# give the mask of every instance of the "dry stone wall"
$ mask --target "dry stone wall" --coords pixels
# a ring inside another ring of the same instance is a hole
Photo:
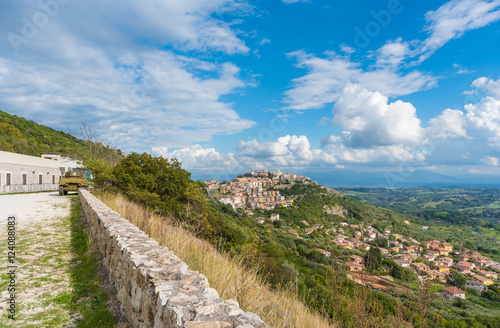
[[[205,276],[192,270],[171,251],[160,245],[124,218],[109,208],[87,191],[80,189],[79,196],[85,216],[90,228],[91,239],[101,253],[110,278],[118,292],[118,298],[129,321],[134,327],[199,328],[269,328],[256,314],[242,311],[235,300],[225,300],[220,298],[216,290],[210,287]]]

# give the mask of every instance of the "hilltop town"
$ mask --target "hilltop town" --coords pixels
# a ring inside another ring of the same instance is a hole
[[[237,178],[231,182],[221,183],[215,180],[205,181],[206,187],[209,192],[213,193],[214,190],[217,195],[218,201],[224,204],[230,204],[234,208],[244,208],[272,210],[278,206],[288,207],[293,205],[294,197],[287,198],[280,193],[279,189],[290,188],[295,183],[300,183],[306,185],[317,185],[317,182],[313,181],[307,177],[290,173],[275,172],[264,170],[255,170],[244,173],[246,174]]]

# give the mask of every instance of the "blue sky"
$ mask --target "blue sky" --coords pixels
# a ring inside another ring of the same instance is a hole
[[[178,158],[187,170],[222,178],[254,168],[302,172],[427,170],[450,175],[500,175],[500,0],[456,0],[448,1],[398,0],[378,1],[287,0],[247,1],[243,0],[125,1],[26,0],[3,2],[0,17],[0,109],[78,135],[81,120],[94,124],[104,140],[122,149]]]

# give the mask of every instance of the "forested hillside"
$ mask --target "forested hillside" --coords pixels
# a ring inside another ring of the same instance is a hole
[[[96,139],[83,140],[64,132],[47,127],[0,110],[0,150],[35,156],[39,156],[43,152],[55,152],[65,154],[80,160],[87,160],[101,158],[113,162],[118,161],[121,156],[121,151],[114,149],[108,145],[104,145]],[[92,128],[87,125],[83,128],[88,130]]]

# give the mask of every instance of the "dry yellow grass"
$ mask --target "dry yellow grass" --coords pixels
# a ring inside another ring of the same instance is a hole
[[[212,287],[218,291],[221,297],[228,299],[236,299],[243,310],[255,313],[261,317],[270,327],[297,328],[323,328],[336,327],[320,315],[309,310],[292,292],[271,290],[256,273],[256,269],[250,270],[242,264],[242,258],[236,258],[220,252],[207,242],[196,238],[192,233],[172,224],[171,220],[157,215],[139,205],[130,202],[120,195],[100,194],[96,196],[111,208],[116,211],[161,244],[165,246],[186,262],[191,269],[203,273],[209,281]]]

